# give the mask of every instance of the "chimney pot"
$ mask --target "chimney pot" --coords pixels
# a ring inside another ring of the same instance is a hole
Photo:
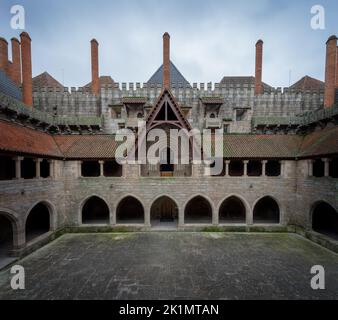
[[[255,95],[259,95],[263,93],[262,77],[262,73],[263,53],[263,42],[262,40],[258,40],[256,44],[256,53],[255,72]]]
[[[22,78],[23,84],[22,82],[23,101],[25,104],[32,107],[33,106],[32,85],[32,73],[31,50],[31,39],[29,35],[25,32],[24,32],[20,34],[21,42],[22,65]]]
[[[96,39],[92,39],[91,42],[91,58],[92,78],[92,83],[91,85],[92,93],[96,95],[99,95],[100,88],[99,75],[99,63],[98,58],[99,60],[98,53],[98,48],[99,44],[97,40]]]
[[[334,105],[335,101],[336,85],[336,79],[337,57],[337,36],[331,36],[326,43],[326,56],[325,79],[325,85],[324,104],[324,108],[328,108]]]
[[[170,37],[169,33],[165,32],[163,36],[163,88],[169,89],[170,87]]]

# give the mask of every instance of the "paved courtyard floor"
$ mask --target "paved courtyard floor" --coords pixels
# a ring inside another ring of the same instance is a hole
[[[151,233],[65,235],[19,262],[26,270],[26,290],[14,291],[10,289],[10,272],[6,269],[0,273],[0,299],[325,299],[338,299],[338,256],[296,235],[282,234],[232,234],[210,233],[155,232]],[[310,270],[313,265],[323,265],[326,271],[326,291],[313,291],[310,286],[311,275]]]

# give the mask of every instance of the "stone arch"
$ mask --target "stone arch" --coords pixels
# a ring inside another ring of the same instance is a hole
[[[235,194],[231,194],[221,201],[218,207],[219,221],[221,223],[247,223],[248,215],[250,211],[250,207],[246,200],[241,196]]]
[[[80,206],[80,224],[94,225],[97,224],[103,224],[107,225],[110,221],[110,209],[107,202],[102,196],[92,195],[83,200]]]
[[[118,201],[116,208],[116,224],[145,224],[145,208],[141,200],[133,195],[127,195]]]
[[[53,230],[55,226],[54,222],[55,216],[54,209],[50,202],[46,201],[39,201],[32,206],[28,212],[26,216],[25,225],[25,234],[27,243]]]
[[[186,203],[184,207],[184,222],[188,224],[211,224],[213,220],[213,214],[214,210],[213,203],[209,198],[203,195],[198,194],[189,199]]]
[[[13,250],[19,248],[19,233],[21,229],[20,226],[20,222],[17,214],[11,210],[0,208],[0,259],[11,255]]]
[[[160,195],[155,198],[152,202],[152,203],[150,207],[150,215],[152,224],[156,224],[156,222],[175,222],[179,217],[179,207],[176,201],[171,197],[167,195]]]
[[[313,231],[326,235],[337,240],[338,238],[338,213],[336,209],[329,203],[325,201],[317,201],[312,205],[311,210],[311,226]]]
[[[253,220],[254,224],[280,224],[281,220],[281,207],[279,203],[274,197],[270,196],[264,196],[256,201],[253,207]]]

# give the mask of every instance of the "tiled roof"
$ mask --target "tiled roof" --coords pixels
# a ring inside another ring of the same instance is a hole
[[[0,70],[0,92],[4,93],[4,94],[9,96],[18,100],[22,100],[22,95],[21,91],[16,85],[6,74],[3,70]]]
[[[302,143],[300,152],[299,157],[317,156],[321,156],[334,154],[338,154],[338,126],[335,127],[311,133],[305,137]]]
[[[317,79],[307,76],[305,76],[290,87],[290,89],[295,89],[300,91],[313,90],[323,90],[325,86],[325,83]]]
[[[171,61],[170,62],[170,81],[173,86],[177,87],[181,84],[185,87],[191,87],[190,83],[187,81],[181,73]],[[154,74],[149,80],[147,83],[149,85],[155,85],[159,84],[163,87],[163,65],[161,65],[161,66]]]
[[[37,76],[32,79],[33,83],[33,87],[40,88],[45,87],[60,88],[62,91],[64,87],[61,83],[60,83],[48,73],[46,72],[43,73]]]
[[[96,159],[100,158],[102,159],[115,158],[115,152],[120,143],[115,141],[115,135],[81,135],[77,136],[73,135],[71,136],[55,136],[54,138],[58,146],[63,154],[65,158],[72,159]]]
[[[100,86],[105,86],[114,85],[115,82],[114,81],[110,76],[100,76],[99,78]],[[84,86],[84,87],[88,89],[89,88],[91,87],[92,82],[89,83]]]
[[[10,152],[27,154],[48,156],[53,157],[62,157],[62,155],[54,140],[52,136],[46,133],[42,132],[29,128],[14,124],[8,122],[0,121],[0,150]]]
[[[255,84],[255,77],[251,76],[224,76],[220,83],[222,85],[228,86],[232,86],[234,87],[238,85],[243,86],[243,85],[254,86]],[[263,88],[266,89],[270,89],[273,88],[269,85],[263,82]]]
[[[123,97],[122,100],[123,104],[146,104],[147,100],[147,98],[143,97]]]
[[[213,104],[222,105],[224,102],[224,98],[220,97],[202,97],[201,100],[203,104]]]

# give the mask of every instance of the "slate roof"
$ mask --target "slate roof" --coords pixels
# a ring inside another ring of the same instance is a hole
[[[41,88],[43,87],[47,87],[58,88],[62,90],[63,90],[64,86],[60,83],[47,72],[45,72],[37,76],[32,79],[33,85],[33,87]]]
[[[190,83],[188,82],[174,64],[170,61],[170,72],[171,82],[172,86],[177,87],[181,84],[185,87],[191,87]],[[155,85],[159,84],[163,87],[163,63],[160,67],[147,82],[148,85]]]
[[[301,91],[314,90],[324,90],[325,86],[325,83],[317,79],[307,76],[305,76],[291,86],[290,89],[293,89]]]
[[[100,86],[105,86],[114,85],[115,82],[114,81],[110,76],[100,76],[99,78]],[[83,87],[88,89],[91,88],[91,86],[92,82],[91,82],[87,84]]]
[[[251,76],[226,76],[221,80],[220,84],[224,86],[232,86],[234,87],[239,85],[240,86],[246,85],[250,86],[254,86],[255,84],[255,77]],[[273,88],[269,85],[263,82],[263,88],[266,89],[271,89]]]
[[[17,86],[6,74],[3,70],[0,70],[0,92],[4,93],[4,94],[9,96],[18,100],[22,100],[22,95],[21,91]]]

